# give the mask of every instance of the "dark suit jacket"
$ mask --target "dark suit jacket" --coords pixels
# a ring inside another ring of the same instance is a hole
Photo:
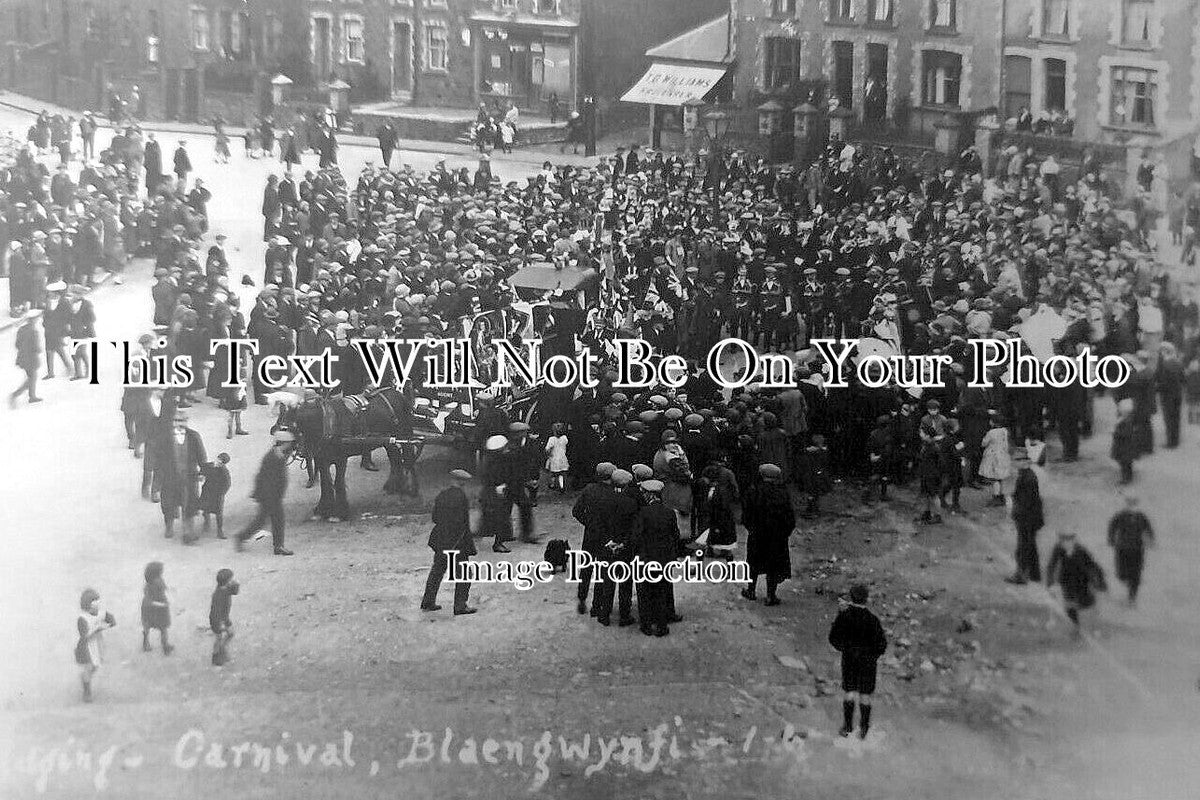
[[[432,510],[432,518],[434,525],[428,540],[429,547],[436,552],[447,550],[458,550],[463,556],[477,554],[471,534],[469,512],[469,501],[464,491],[459,486],[451,486],[439,493],[435,499]]]
[[[251,497],[263,505],[276,505],[281,503],[286,492],[287,482],[286,463],[273,446],[263,458],[256,476],[254,488]]]
[[[205,449],[199,433],[189,428],[185,432],[186,465],[182,472],[173,455],[174,433],[168,421],[167,427],[163,430],[157,443],[157,453],[154,463],[155,469],[161,477],[164,496],[179,497],[180,504],[190,509],[194,508],[198,500],[198,481],[202,467],[207,461]]]
[[[636,553],[643,561],[661,564],[666,564],[676,559],[679,554],[680,533],[674,511],[661,502],[653,502],[641,508],[635,548]]]
[[[70,334],[73,339],[80,340],[95,337],[95,315],[93,306],[89,300],[83,299],[78,310],[73,312],[70,322],[69,329]]]
[[[582,545],[584,550],[594,555],[601,554],[601,548],[611,537],[613,524],[616,520],[617,510],[616,496],[613,488],[606,484],[594,482],[587,485],[576,500],[572,510],[573,517],[584,526]]]

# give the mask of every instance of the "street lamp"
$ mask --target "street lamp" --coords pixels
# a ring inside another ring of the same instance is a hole
[[[700,119],[701,109],[706,105],[700,97],[692,97],[682,103],[682,126],[684,137],[685,154],[690,154],[695,148],[697,131],[700,125]]]
[[[710,138],[715,142],[720,142],[728,132],[732,119],[731,115],[726,111],[718,107],[709,111],[703,115],[705,126]]]

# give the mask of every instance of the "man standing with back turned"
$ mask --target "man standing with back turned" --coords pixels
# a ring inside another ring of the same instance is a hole
[[[457,551],[460,564],[477,554],[470,527],[469,499],[463,489],[464,484],[472,478],[465,470],[455,469],[450,472],[450,476],[454,481],[453,485],[440,492],[435,499],[432,510],[433,528],[429,537],[428,544],[434,555],[421,605],[421,611],[437,611],[442,608],[436,602],[436,597],[449,563],[446,551]],[[454,615],[475,614],[477,609],[467,606],[470,582],[456,582],[454,596]]]

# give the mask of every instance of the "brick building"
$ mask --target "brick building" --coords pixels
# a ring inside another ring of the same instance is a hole
[[[1200,4],[1192,0],[730,0],[735,42],[734,106],[742,133],[752,136],[757,125],[753,111],[770,99],[789,110],[812,95],[823,110],[830,98],[852,113],[851,122],[932,141],[936,127],[950,117],[962,124],[961,144],[969,141],[974,119],[996,109],[1002,121],[1026,106],[1036,116],[1053,112],[1074,120],[1073,142],[1124,145],[1132,151],[1150,148],[1168,155],[1174,175],[1180,175],[1200,127]]]
[[[1005,22],[1004,87],[999,104],[1007,115],[1023,104],[1036,114],[1061,111],[1075,120],[1075,136],[1088,141],[1127,141],[1170,150],[1186,139],[1188,148],[1200,123],[1200,9],[1194,0],[1010,0]]]
[[[738,67],[735,79],[736,102],[752,107],[772,99],[789,109],[812,97],[822,108],[828,97],[863,122],[901,121],[917,131],[932,134],[933,123],[950,112],[979,110],[994,104],[1000,81],[1000,55],[1004,0],[732,0]]]

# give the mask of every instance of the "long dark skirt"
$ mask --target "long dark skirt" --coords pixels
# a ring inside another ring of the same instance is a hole
[[[1037,529],[1019,528],[1017,532],[1017,544],[1015,556],[1017,571],[1028,580],[1041,582],[1042,577],[1039,554],[1036,541]]]

